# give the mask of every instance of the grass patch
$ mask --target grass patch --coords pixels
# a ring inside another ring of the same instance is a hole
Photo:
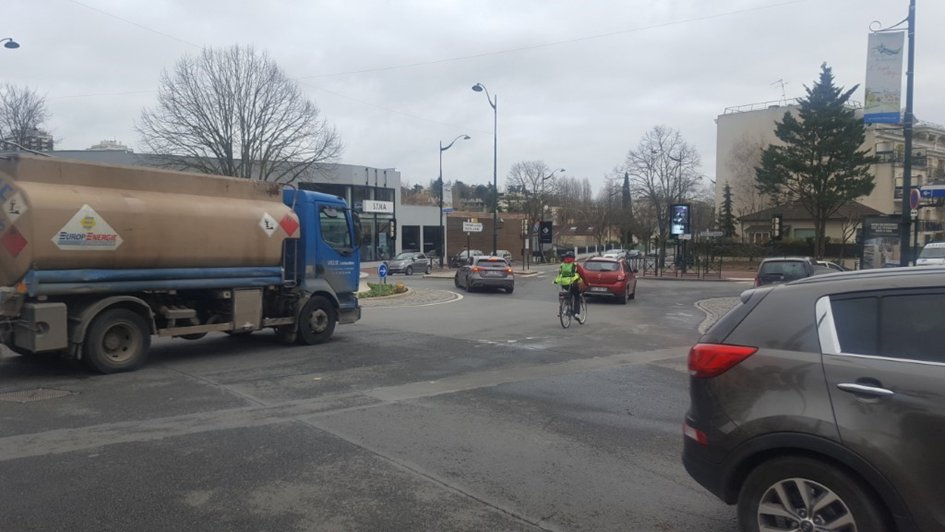
[[[362,298],[381,297],[404,293],[408,290],[403,283],[399,282],[395,284],[383,284],[367,283],[370,290],[358,293],[358,297]]]

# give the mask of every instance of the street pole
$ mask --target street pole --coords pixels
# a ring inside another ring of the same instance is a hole
[[[446,254],[446,233],[444,227],[443,213],[444,207],[444,186],[442,166],[443,152],[451,148],[456,141],[461,139],[466,140],[472,138],[464,134],[456,137],[445,148],[440,140],[439,143],[439,175],[438,179],[439,185],[439,208],[440,212],[439,216],[440,238],[440,258],[439,263],[441,270],[444,265],[444,257]]]
[[[492,254],[495,254],[497,249],[498,191],[497,186],[497,95],[492,96],[483,84],[478,83],[471,88],[477,92],[485,92],[488,101],[494,112],[494,148],[493,171],[493,194],[494,192],[493,219]]]
[[[439,266],[442,270],[444,266],[444,256],[446,252],[446,241],[444,229],[443,211],[444,207],[444,187],[442,171],[443,146],[441,140],[439,143],[439,175],[438,179],[439,189],[439,235],[440,239]]]
[[[911,211],[910,198],[912,186],[912,161],[913,129],[914,118],[913,113],[914,67],[915,31],[915,0],[910,0],[907,26],[908,46],[907,73],[905,114],[903,122],[904,144],[904,151],[901,212],[900,249],[901,247],[900,266],[908,266],[912,258],[912,249],[910,245]]]

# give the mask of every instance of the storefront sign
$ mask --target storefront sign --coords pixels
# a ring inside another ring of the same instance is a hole
[[[373,200],[363,200],[362,212],[367,213],[383,213],[394,214],[394,203],[392,202]]]

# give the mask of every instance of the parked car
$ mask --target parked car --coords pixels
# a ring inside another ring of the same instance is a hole
[[[764,259],[759,267],[755,280],[755,287],[778,283],[784,283],[822,273],[829,273],[829,268],[817,265],[816,261],[810,257],[781,257]]]
[[[744,291],[739,304],[710,328],[689,353],[690,405],[685,417],[683,464],[696,481],[728,504],[736,504],[741,530],[858,531],[945,530],[945,496],[941,486],[945,468],[942,440],[945,419],[945,267],[864,270],[814,276],[789,283]]]
[[[410,276],[416,271],[423,272],[429,274],[432,270],[432,265],[431,261],[424,253],[413,251],[406,251],[398,254],[394,258],[387,262],[388,268],[388,274],[401,273]]]
[[[466,264],[469,258],[483,255],[483,251],[475,249],[468,250],[464,249],[464,250],[460,252],[454,256],[450,258],[449,263],[449,267],[460,267]]]
[[[510,295],[514,290],[514,273],[510,265],[502,257],[481,255],[470,257],[464,265],[458,269],[454,277],[454,283],[457,288],[464,288],[467,292],[482,288],[500,288]]]
[[[945,242],[930,242],[924,246],[916,261],[916,266],[945,265]]]
[[[585,261],[582,265],[586,276],[585,297],[592,296],[601,296],[612,297],[622,304],[626,304],[628,300],[634,299],[637,281],[635,276],[635,272],[624,259],[615,259],[604,257],[594,257]]]

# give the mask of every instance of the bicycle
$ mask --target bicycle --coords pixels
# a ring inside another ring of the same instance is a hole
[[[580,325],[586,323],[587,311],[586,300],[582,292],[574,296],[569,289],[559,290],[559,319],[562,327],[567,328],[571,325],[572,316]],[[576,315],[573,311],[573,304],[576,297],[580,302],[581,313]]]

